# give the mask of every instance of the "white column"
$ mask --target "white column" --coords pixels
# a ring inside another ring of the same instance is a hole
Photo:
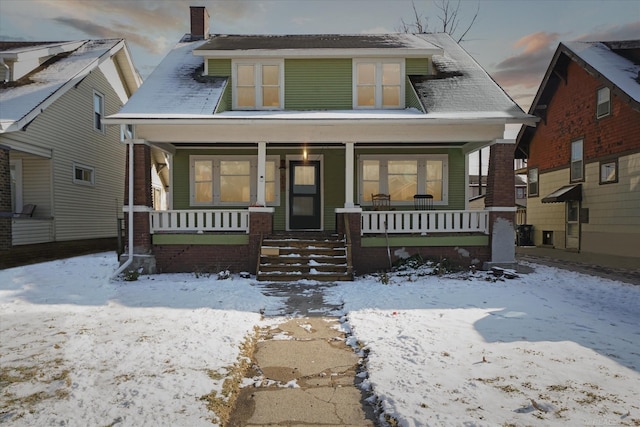
[[[258,153],[257,176],[257,195],[256,204],[259,206],[266,206],[266,142],[258,142]]]
[[[345,197],[344,208],[350,208],[354,207],[354,142],[346,142],[345,145]]]

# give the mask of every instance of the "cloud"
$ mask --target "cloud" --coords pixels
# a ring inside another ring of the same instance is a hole
[[[575,39],[575,41],[618,41],[623,40],[638,39],[638,35],[640,34],[640,21],[637,21],[622,25],[613,25],[582,35]]]
[[[523,49],[521,53],[509,57],[496,65],[496,71],[492,75],[497,82],[503,86],[521,86],[525,88],[536,88],[539,84],[550,62],[561,35],[558,33],[537,32],[525,36],[515,42],[514,47]]]
[[[141,35],[137,32],[131,31],[132,27],[124,24],[116,24],[110,28],[96,24],[89,21],[72,18],[59,17],[54,19],[55,21],[85,33],[90,36],[94,36],[100,38],[125,38],[130,43],[134,43],[146,49],[152,53],[163,53],[165,47],[164,43],[158,43],[157,40]]]

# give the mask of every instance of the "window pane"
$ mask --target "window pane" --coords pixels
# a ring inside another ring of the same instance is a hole
[[[276,198],[276,186],[275,182],[266,182],[265,187],[265,196],[266,202],[275,202]]]
[[[615,161],[610,163],[605,163],[601,165],[601,182],[613,182],[617,180],[616,165]]]
[[[255,86],[254,69],[254,65],[237,65],[237,86]]]
[[[400,102],[400,86],[387,86],[389,87],[384,87],[382,92],[383,96],[383,106],[399,106]]]
[[[436,201],[441,201],[443,200],[443,196],[442,181],[428,181],[426,186],[427,194],[429,194],[433,196],[433,200]]]
[[[357,85],[373,85],[376,83],[375,72],[375,64],[365,63],[361,63],[357,65]]]
[[[276,162],[274,161],[266,161],[265,166],[265,178],[267,182],[271,181],[275,181],[276,171]]]
[[[375,87],[371,86],[366,86],[362,87],[358,87],[358,106],[375,106]]]
[[[582,140],[578,140],[580,141],[576,141],[572,142],[571,149],[571,160],[573,161],[578,160],[582,160],[583,156],[582,149]]]
[[[375,180],[375,181],[379,180],[379,161],[375,160],[363,160],[363,179],[366,180]]]
[[[371,195],[380,193],[379,182],[377,181],[365,181],[367,182],[363,182],[363,195],[364,201],[371,201]]]
[[[250,194],[250,180],[249,176],[221,176],[220,181],[220,202],[249,202]]]
[[[202,182],[198,183],[195,183],[195,202],[204,203],[209,202],[209,203],[213,201],[212,194],[212,186],[211,182]]]
[[[302,166],[296,165],[294,172],[294,185],[315,185],[315,166]]]
[[[383,66],[383,72],[382,85],[400,85],[400,64],[396,63],[392,64],[386,63]]]
[[[426,165],[426,177],[427,181],[426,186],[426,192],[434,197],[434,201],[439,201],[443,200],[443,162],[440,160],[427,160]]]
[[[220,161],[220,167],[221,175],[250,175],[250,161]]]
[[[417,161],[413,160],[392,160],[388,162],[388,186],[392,201],[412,201],[414,196],[417,192]]]
[[[239,107],[255,107],[255,90],[253,87],[249,88],[244,87],[242,88],[237,88],[237,103]]]
[[[212,165],[211,161],[194,161],[195,175],[195,182],[204,181],[212,181]]]
[[[263,103],[262,101],[264,107],[279,107],[280,103],[279,98],[279,87],[263,87]]]
[[[609,101],[610,99],[610,93],[609,88],[605,87],[598,90],[597,95],[597,100],[598,104],[604,103]]]
[[[279,85],[279,65],[264,65],[262,68],[262,85]]]

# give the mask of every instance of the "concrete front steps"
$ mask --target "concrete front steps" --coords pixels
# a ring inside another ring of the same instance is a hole
[[[345,241],[333,235],[274,235],[262,240],[257,276],[257,280],[264,281],[294,281],[302,279],[321,281],[353,281],[352,266]]]

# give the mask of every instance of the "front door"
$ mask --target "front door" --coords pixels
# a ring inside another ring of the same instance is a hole
[[[580,201],[566,201],[566,249],[578,250],[580,245],[580,230],[579,213]]]
[[[320,186],[320,161],[290,161],[289,168],[290,172],[289,181],[289,226],[291,230],[300,230],[304,229],[317,230],[321,228],[321,209]]]

